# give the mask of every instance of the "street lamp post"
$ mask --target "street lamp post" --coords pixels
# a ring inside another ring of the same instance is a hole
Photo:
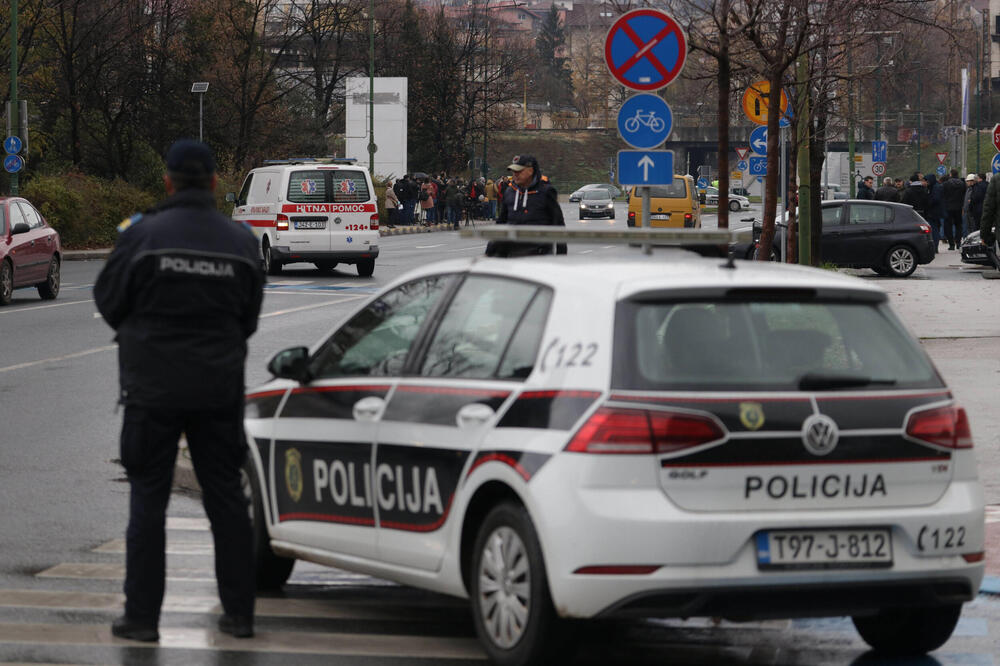
[[[199,141],[203,141],[203,98],[209,87],[209,82],[193,82],[191,90],[192,93],[198,94],[199,104]]]

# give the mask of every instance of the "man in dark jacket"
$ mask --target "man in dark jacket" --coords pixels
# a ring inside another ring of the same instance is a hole
[[[985,245],[996,269],[1000,272],[1000,263],[996,251],[997,233],[1000,229],[1000,191],[1000,179],[996,175],[989,181],[983,204],[983,212],[980,221],[980,242]]]
[[[983,212],[983,205],[985,198],[988,184],[985,179],[985,174],[978,174],[976,182],[972,187],[972,191],[970,197],[969,216],[969,227],[966,231],[969,233],[979,230],[981,217]]]
[[[916,212],[923,216],[925,215],[928,204],[928,193],[927,188],[919,172],[915,172],[911,177],[910,182],[901,194],[901,202],[912,206]]]
[[[949,250],[955,250],[956,242],[960,244],[962,236],[962,208],[967,186],[959,177],[959,172],[953,168],[950,173],[951,177],[942,184],[942,200],[945,218],[944,227],[944,235],[949,244]]]
[[[213,192],[217,183],[214,155],[204,143],[186,140],[176,142],[167,153],[164,181],[169,197],[148,212],[128,218],[119,226],[120,236],[94,286],[95,304],[106,322],[115,330],[119,349],[120,401],[125,407],[119,454],[130,484],[130,514],[126,536],[125,613],[111,624],[115,637],[156,642],[165,580],[165,520],[179,438],[185,433],[214,537],[217,582],[224,613],[218,624],[222,631],[238,637],[253,636],[254,591],[253,540],[247,500],[241,488],[240,471],[248,453],[243,431],[244,371],[248,339],[256,329],[262,301],[263,278],[258,242],[251,230],[216,211]]]
[[[532,155],[519,155],[514,157],[507,169],[512,172],[513,183],[503,192],[503,203],[496,224],[565,226],[563,214],[557,198],[557,192],[542,175],[537,161]],[[519,256],[541,254],[552,254],[552,245],[503,241],[492,241],[487,245],[486,252],[487,256]],[[556,246],[556,254],[566,254],[567,249],[565,244],[559,242]]]
[[[875,200],[895,202],[900,202],[900,194],[896,187],[894,187],[892,177],[886,176],[883,180],[883,184],[875,193]]]
[[[857,193],[857,198],[860,199],[871,200],[875,198],[875,193],[873,187],[873,177],[868,176],[863,179],[859,185]]]

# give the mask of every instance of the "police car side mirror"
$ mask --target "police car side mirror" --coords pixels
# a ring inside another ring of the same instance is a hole
[[[308,367],[309,354],[307,347],[301,346],[291,348],[278,352],[270,361],[267,366],[268,371],[277,378],[291,379],[305,384],[311,379]]]
[[[14,225],[11,231],[12,235],[25,233],[31,230],[28,224],[24,222],[19,222]]]
[[[225,200],[229,203],[235,203],[236,199],[236,194],[233,192],[227,192],[225,196]]]

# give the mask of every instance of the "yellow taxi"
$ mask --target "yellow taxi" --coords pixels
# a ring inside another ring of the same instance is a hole
[[[701,228],[701,211],[698,196],[693,177],[689,175],[675,175],[671,185],[650,186],[651,194],[650,209],[651,227],[674,228]],[[627,221],[628,227],[642,227],[642,198],[638,192],[638,188],[633,186],[629,190],[629,203]]]

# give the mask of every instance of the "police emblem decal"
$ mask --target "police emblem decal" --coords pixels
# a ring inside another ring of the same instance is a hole
[[[303,492],[303,479],[301,465],[301,454],[296,448],[290,448],[285,453],[285,474],[286,488],[290,497],[293,501],[298,502]]]
[[[741,424],[748,430],[755,431],[761,428],[765,421],[765,417],[761,403],[751,402],[741,402],[739,405],[739,416]]]
[[[807,451],[817,456],[826,456],[834,450],[839,440],[839,430],[832,418],[823,414],[813,414],[804,421],[801,433],[803,444]]]

